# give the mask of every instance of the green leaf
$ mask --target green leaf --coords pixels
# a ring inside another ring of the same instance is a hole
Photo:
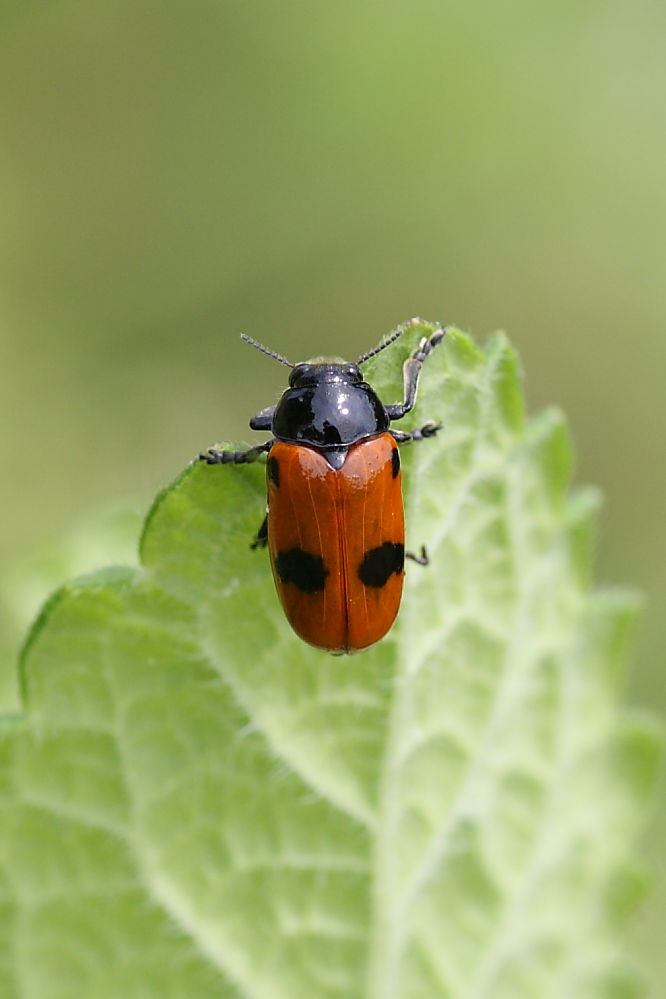
[[[47,549],[36,550],[16,564],[4,566],[0,584],[0,713],[17,710],[19,697],[15,660],[23,632],[33,619],[38,608],[52,590],[64,578],[85,572],[110,560],[118,561],[135,559],[136,541],[142,519],[138,511],[146,504],[127,497],[121,507],[113,504],[81,517],[73,528]]]
[[[483,351],[454,330],[427,363],[412,426],[432,417],[446,424],[437,439],[403,449],[408,545],[429,547],[430,568],[410,567],[399,620],[385,641],[360,655],[334,658],[304,645],[290,632],[276,599],[265,553],[248,551],[265,502],[262,466],[191,466],[158,497],[146,521],[140,568],[111,569],[76,580],[55,594],[32,629],[22,661],[25,717],[6,718],[0,732],[0,977],[3,999],[240,999],[570,999],[634,996],[637,976],[618,954],[618,936],[643,887],[630,851],[654,785],[659,740],[648,722],[621,714],[617,697],[638,602],[632,595],[591,589],[589,567],[595,494],[568,492],[572,453],[563,419],[553,411],[525,424],[516,357],[500,335]],[[372,380],[387,401],[400,395],[400,363],[415,344],[399,341],[367,365]]]

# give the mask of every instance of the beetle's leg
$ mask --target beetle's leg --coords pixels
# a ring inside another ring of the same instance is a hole
[[[414,408],[419,378],[424,361],[445,336],[447,331],[446,327],[439,326],[430,336],[422,338],[417,349],[408,357],[403,366],[404,402],[386,406],[386,411],[391,422],[402,418]]]
[[[429,421],[420,428],[416,428],[410,432],[392,429],[388,431],[398,444],[407,443],[433,437],[442,428],[443,424],[438,424],[433,421]]]
[[[257,414],[250,420],[249,425],[252,430],[267,431],[272,429],[272,424],[276,406],[274,405],[265,408]]]
[[[274,442],[272,439],[256,446],[242,451],[221,451],[210,447],[206,452],[199,455],[199,458],[209,464],[244,463],[254,462],[264,453],[268,451]]]
[[[428,566],[430,561],[425,546],[421,546],[420,552],[418,555],[412,552],[408,551],[405,552],[405,558],[407,558],[422,566]]]
[[[267,543],[268,521],[268,512],[265,516],[253,542],[251,543],[250,548],[253,550],[266,547]]]

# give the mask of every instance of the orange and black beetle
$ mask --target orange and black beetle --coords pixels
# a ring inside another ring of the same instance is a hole
[[[298,635],[311,645],[336,653],[354,652],[372,645],[386,634],[396,617],[402,593],[405,555],[425,563],[425,551],[420,558],[405,552],[399,444],[433,436],[441,426],[431,422],[410,433],[389,429],[391,422],[403,418],[414,406],[419,376],[424,360],[446,335],[446,328],[438,326],[429,337],[424,337],[404,365],[404,402],[385,406],[361,375],[360,366],[420,320],[414,319],[353,364],[337,359],[316,359],[295,365],[245,335],[243,339],[292,369],[288,387],[277,404],[263,410],[249,421],[251,429],[269,431],[274,435],[264,443],[242,452],[210,450],[199,456],[209,464],[250,462],[267,452],[267,514],[252,547],[268,545],[275,584],[287,618]]]

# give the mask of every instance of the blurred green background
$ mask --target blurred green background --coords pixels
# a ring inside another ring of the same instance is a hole
[[[452,0],[314,3],[151,2],[5,2],[0,5],[0,410],[4,508],[0,529],[0,602],[5,660],[41,592],[36,577],[58,579],[98,563],[127,557],[147,502],[198,450],[223,437],[248,438],[247,417],[276,398],[283,371],[240,343],[243,330],[297,360],[324,351],[355,357],[397,323],[415,314],[456,324],[480,337],[504,327],[523,354],[531,410],[556,402],[569,414],[577,443],[579,481],[599,484],[606,497],[597,556],[601,581],[637,584],[649,598],[627,697],[663,712],[666,701],[663,661],[664,545],[664,368],[666,364],[665,5],[645,0],[476,4]],[[661,883],[638,915],[633,934],[657,984],[666,977],[664,860],[665,816],[660,816],[644,849]]]

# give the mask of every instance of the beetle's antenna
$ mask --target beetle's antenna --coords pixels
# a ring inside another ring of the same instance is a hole
[[[390,336],[376,347],[360,356],[355,363],[356,365],[360,365],[386,348],[406,332],[406,326],[401,326]]]
[[[243,340],[262,352],[288,367],[292,368],[295,366],[283,356],[268,348],[244,333],[239,334]]]

